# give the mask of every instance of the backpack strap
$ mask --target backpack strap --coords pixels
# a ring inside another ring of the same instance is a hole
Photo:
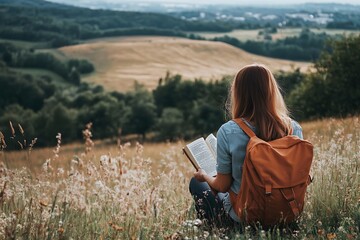
[[[236,123],[237,123],[240,128],[251,138],[257,135],[255,135],[255,134],[241,118],[237,118],[232,120]]]
[[[293,128],[291,126],[290,131],[288,134],[289,135],[293,135]]]
[[[295,193],[293,188],[288,188],[286,189],[280,189],[280,191],[285,199],[287,200],[292,211],[295,217],[298,217],[300,214],[300,210],[297,203]]]
[[[241,118],[240,118],[233,119],[234,122],[238,124],[241,129],[251,138],[251,137],[256,136],[255,134]],[[293,135],[293,128],[291,127],[289,132],[288,135]]]

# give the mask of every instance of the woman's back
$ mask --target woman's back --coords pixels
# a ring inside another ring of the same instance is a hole
[[[232,191],[235,193],[239,192],[241,184],[242,172],[242,168],[246,152],[246,148],[249,140],[249,138],[245,133],[234,121],[231,120],[226,123],[222,125],[219,129],[217,133],[217,172],[223,174],[231,174],[233,179],[230,189]],[[224,198],[225,204],[225,209],[235,221],[240,221],[231,207],[230,200],[230,196],[228,195]],[[302,139],[303,138],[302,129],[300,125],[297,122],[292,120],[293,135],[295,135]],[[257,129],[249,123],[245,121],[254,133],[258,134]]]
[[[215,177],[209,176],[201,169],[195,173],[190,185],[190,191],[195,199],[199,199],[200,203],[195,205],[199,214],[206,213],[203,217],[210,221],[219,218],[217,211],[222,215],[222,211],[225,210],[225,216],[230,216],[232,220],[239,222],[239,215],[243,219],[242,213],[239,210],[247,208],[247,196],[255,197],[255,194],[248,192],[250,184],[247,172],[242,169],[248,169],[249,160],[244,163],[244,159],[251,155],[245,156],[249,139],[248,135],[252,136],[256,134],[257,139],[249,143],[261,142],[258,149],[262,156],[256,155],[258,160],[263,160],[258,164],[259,169],[263,169],[267,173],[271,168],[271,164],[265,164],[269,162],[277,164],[280,170],[277,172],[283,173],[282,167],[282,158],[272,158],[273,155],[268,155],[268,151],[272,151],[271,147],[267,148],[262,146],[271,146],[262,141],[269,142],[278,139],[285,142],[285,146],[299,140],[298,138],[289,137],[283,138],[291,133],[302,139],[302,130],[299,124],[291,119],[277,83],[271,71],[263,65],[254,64],[243,67],[238,73],[232,83],[227,105],[228,111],[228,115],[233,119],[246,119],[248,127],[240,120],[239,125],[232,120],[222,125],[218,131],[217,136],[217,174]],[[301,158],[297,157],[296,160],[297,166],[291,170],[296,170],[301,164]],[[220,192],[215,195],[209,194],[210,189]],[[241,201],[234,200],[234,194],[240,197]],[[258,179],[258,183],[264,183],[263,179]],[[269,184],[267,184],[265,189],[269,189]],[[250,188],[257,189],[257,185]],[[204,201],[208,203],[204,208]],[[255,171],[253,177],[257,176]],[[253,203],[255,200],[250,198]],[[292,157],[283,160],[292,159]],[[248,180],[242,180],[243,177]],[[233,206],[236,210],[236,214],[233,208]],[[246,133],[241,129],[245,129]],[[252,165],[252,169],[256,169]],[[232,197],[230,201],[230,193]],[[275,178],[278,178],[275,173]],[[251,122],[253,126],[248,123]]]
[[[231,186],[231,190],[235,192],[239,191],[241,183],[241,179],[242,167],[246,152],[246,148],[249,138],[239,126],[235,122],[231,120],[224,124],[220,127],[217,133],[217,172],[225,174],[231,173],[234,180]],[[302,129],[300,125],[296,121],[292,121],[293,135],[295,135],[302,139],[303,138]],[[246,122],[249,127],[257,134],[257,129],[253,126]]]

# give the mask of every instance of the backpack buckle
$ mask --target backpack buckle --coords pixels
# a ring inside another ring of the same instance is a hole
[[[265,184],[265,195],[270,195],[272,191],[272,187],[271,184]]]

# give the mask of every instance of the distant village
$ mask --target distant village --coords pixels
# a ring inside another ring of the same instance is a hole
[[[251,26],[246,25],[246,28],[257,28],[258,25],[263,26],[264,22],[272,27],[301,27],[305,26],[310,27],[347,28],[352,29],[360,29],[360,5],[325,3],[322,4],[310,3],[294,5],[266,5],[262,6],[228,5],[203,5],[194,3],[163,3],[141,2],[130,2],[122,3],[110,0],[106,1],[90,0],[84,0],[75,2],[71,0],[62,0],[61,2],[82,7],[86,7],[94,9],[108,9],[122,11],[151,12],[164,13],[184,20],[193,21],[218,21],[245,24],[251,23]],[[61,0],[49,0],[54,2],[58,2]]]

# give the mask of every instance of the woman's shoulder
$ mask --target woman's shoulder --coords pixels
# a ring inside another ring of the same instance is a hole
[[[292,135],[295,135],[302,139],[303,139],[302,127],[300,125],[297,121],[293,120],[291,120],[292,126]]]
[[[223,132],[225,134],[245,134],[241,128],[239,127],[237,123],[232,120],[230,120],[225,123],[219,128],[219,132]],[[249,127],[254,131],[256,129],[248,123],[246,122]]]
[[[231,134],[245,134],[241,128],[232,120],[229,120],[220,127],[218,131],[219,132],[226,135]],[[291,123],[293,130],[293,132],[297,132],[302,131],[302,128],[300,124],[296,121],[292,119],[291,118]],[[256,128],[247,122],[245,121],[246,124],[255,132],[256,132]]]
[[[300,124],[296,121],[292,119],[291,120],[292,127],[294,131],[297,130],[302,130],[302,128]]]

